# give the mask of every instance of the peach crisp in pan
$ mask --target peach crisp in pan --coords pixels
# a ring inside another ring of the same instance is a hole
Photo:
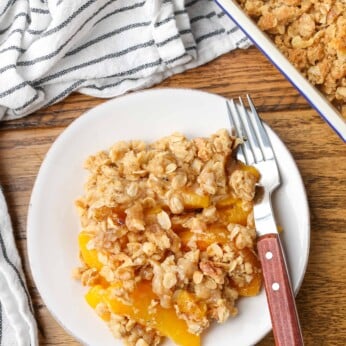
[[[260,29],[269,34],[275,44],[293,65],[314,85],[318,87],[327,98],[338,108],[346,120],[346,2],[342,0],[306,0],[302,1],[296,0],[236,0],[242,8],[257,24]]]

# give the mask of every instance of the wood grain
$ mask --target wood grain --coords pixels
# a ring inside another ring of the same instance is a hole
[[[250,93],[263,118],[281,138],[291,152],[301,172],[309,200],[311,215],[311,245],[309,261],[306,275],[297,299],[297,307],[299,312],[304,339],[307,346],[346,345],[346,273],[345,268],[346,246],[346,146],[276,69],[254,48],[245,51],[241,50],[227,54],[206,65],[169,78],[157,87],[174,87],[199,89],[229,97]],[[38,170],[47,151],[58,135],[75,119],[87,110],[105,101],[74,93],[64,101],[24,118],[0,124],[0,179],[8,204],[14,227],[15,236],[19,251],[22,258],[41,332],[41,345],[64,345],[75,346],[80,344],[65,332],[52,317],[38,293],[30,273],[26,248],[26,217],[30,195]],[[266,346],[275,344],[271,333],[257,345]]]

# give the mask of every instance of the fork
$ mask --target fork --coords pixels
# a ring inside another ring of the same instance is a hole
[[[259,257],[262,267],[264,284],[273,328],[273,332],[276,345],[285,346],[297,346],[304,345],[294,297],[284,254],[271,205],[271,194],[280,184],[280,175],[274,152],[268,136],[261,120],[249,95],[246,96],[251,112],[245,107],[241,97],[238,104],[233,99],[226,102],[230,121],[238,137],[243,139],[243,143],[239,147],[237,153],[237,159],[255,167],[260,173],[260,180],[258,184],[261,190],[260,200],[254,202],[254,214],[255,224],[258,235],[257,247]]]

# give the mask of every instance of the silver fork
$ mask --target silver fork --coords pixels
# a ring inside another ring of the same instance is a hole
[[[260,199],[255,202],[254,209],[255,224],[258,235],[257,248],[262,267],[264,283],[273,329],[274,336],[276,345],[285,346],[303,346],[303,340],[293,292],[291,285],[286,263],[271,205],[271,194],[280,184],[280,177],[277,162],[268,136],[260,118],[250,97],[246,95],[251,112],[245,107],[243,101],[239,97],[239,104],[231,100],[227,102],[227,107],[231,124],[235,130],[238,137],[243,138],[243,142],[238,149],[237,158],[247,164],[256,167],[261,176],[258,184],[261,188]]]

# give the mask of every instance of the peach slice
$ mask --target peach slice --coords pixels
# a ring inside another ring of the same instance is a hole
[[[98,270],[102,268],[103,264],[99,261],[98,257],[98,253],[97,250],[93,249],[89,249],[88,250],[87,245],[94,235],[92,233],[85,231],[83,231],[79,233],[78,238],[78,242],[81,256],[83,260],[90,268],[94,268]]]
[[[112,286],[105,289],[98,285],[91,288],[86,295],[86,299],[89,305],[95,309],[98,303],[102,302],[106,303],[112,313],[120,315],[127,316],[132,319],[141,324],[156,329],[160,334],[173,340],[177,345],[184,346],[200,346],[200,336],[189,332],[186,322],[178,317],[173,307],[168,309],[162,308],[158,303],[154,308],[150,309],[152,300],[157,299],[156,295],[152,292],[151,283],[146,281],[139,282],[131,296],[132,304],[126,304],[112,295]]]
[[[247,225],[247,219],[250,212],[243,209],[241,205],[237,204],[236,204],[232,207],[230,207],[223,209],[220,218],[224,220],[228,223],[239,224],[245,226]]]
[[[192,191],[188,190],[181,191],[181,195],[183,199],[183,203],[185,208],[185,210],[190,210],[206,208],[210,205],[210,197],[207,195],[200,195]]]
[[[184,314],[189,315],[193,318],[191,319],[200,320],[207,316],[207,307],[206,303],[198,300],[195,294],[189,292],[185,290],[179,290],[175,295],[175,302],[180,312]]]
[[[86,292],[85,298],[88,304],[94,309],[96,309],[96,308],[99,303],[103,302],[106,289],[104,288],[100,285],[96,285],[92,287],[91,287],[87,293]],[[110,319],[110,312],[106,312],[99,316],[104,320],[107,321],[111,320]]]

